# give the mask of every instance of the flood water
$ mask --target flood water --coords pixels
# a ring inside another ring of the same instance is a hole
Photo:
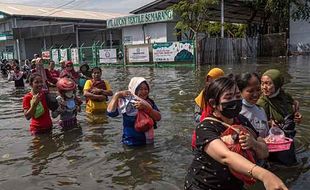
[[[135,148],[129,148],[121,144],[122,126],[122,118],[108,118],[109,123],[98,125],[87,125],[85,113],[80,113],[78,117],[81,128],[63,132],[54,126],[53,135],[44,135],[37,137],[31,136],[29,130],[29,122],[24,118],[22,108],[22,97],[29,89],[22,91],[16,91],[13,83],[9,83],[0,76],[0,190],[36,190],[40,189],[55,190],[60,190],[135,189],[183,189],[183,182],[186,171],[193,157],[191,151],[191,133],[194,128],[193,116],[194,104],[193,99],[202,88],[204,75],[209,68],[205,66],[197,70],[193,68],[144,68],[140,67],[132,68],[104,68],[103,75],[110,83],[114,92],[126,89],[130,78],[134,76],[143,76],[148,80],[151,86],[151,96],[157,104],[162,114],[162,120],[159,124],[159,128],[155,132],[155,145]],[[300,101],[303,118],[303,123],[297,127],[298,133],[296,137],[299,165],[291,168],[277,167],[272,168],[286,183],[290,188],[295,190],[308,189],[310,184],[309,140],[310,132],[310,113],[309,109],[310,103],[310,57],[293,57],[288,59],[262,59],[256,64],[251,61],[243,64],[225,65],[220,66],[228,73],[237,73],[253,71],[263,72],[269,68],[278,68],[283,72],[287,82],[284,88]],[[262,189],[259,183],[254,189]]]

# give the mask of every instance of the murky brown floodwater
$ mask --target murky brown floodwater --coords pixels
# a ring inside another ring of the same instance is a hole
[[[73,189],[77,190],[118,189],[183,189],[183,181],[186,170],[192,159],[192,155],[190,147],[191,133],[194,126],[192,117],[193,113],[193,98],[201,89],[205,72],[209,68],[205,68],[197,71],[191,68],[104,68],[104,78],[109,80],[114,91],[125,89],[131,77],[136,76],[143,76],[149,80],[152,88],[151,93],[162,113],[162,120],[159,127],[156,131],[156,140],[154,146],[149,146],[137,148],[127,148],[120,143],[122,131],[121,118],[109,119],[109,123],[101,125],[89,126],[85,121],[85,114],[81,113],[78,117],[82,128],[63,133],[55,127],[53,135],[36,137],[31,136],[28,130],[29,122],[24,119],[21,104],[23,95],[28,89],[24,91],[14,91],[14,83],[9,83],[4,79],[0,77],[0,190],[34,190],[41,189],[54,190]],[[298,126],[297,143],[298,157],[301,163],[298,167],[290,168],[284,168],[274,167],[275,172],[282,176],[291,189],[308,189],[310,184],[310,163],[308,159],[310,155],[309,145],[310,125],[310,112],[308,108],[310,104],[310,57],[292,57],[287,64],[285,59],[274,59],[260,60],[258,64],[249,63],[221,66],[227,73],[231,72],[264,71],[268,68],[277,68],[284,72],[286,78],[289,83],[285,86],[288,91],[301,102],[301,111],[304,117],[302,125]],[[252,189],[261,189],[260,184]]]

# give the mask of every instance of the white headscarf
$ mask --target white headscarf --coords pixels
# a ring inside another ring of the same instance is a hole
[[[134,96],[135,94],[135,92],[140,84],[144,82],[146,83],[149,88],[149,85],[146,80],[145,78],[141,77],[133,77],[130,81],[129,86],[128,84],[128,89]],[[150,89],[149,90],[150,92]]]
[[[128,86],[128,90],[132,93],[132,96],[123,98],[119,102],[119,108],[121,113],[125,113],[129,116],[134,116],[136,115],[138,110],[133,108],[134,109],[128,109],[128,105],[133,98],[131,97],[134,97],[134,99],[139,99],[140,101],[144,101],[145,103],[149,103],[148,102],[139,97],[135,94],[135,92],[140,84],[144,82],[146,82],[148,86],[149,88],[149,86],[145,78],[141,77],[133,77],[130,82]]]

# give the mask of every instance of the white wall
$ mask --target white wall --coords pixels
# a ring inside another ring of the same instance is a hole
[[[130,39],[131,40],[131,44],[143,44],[145,40],[146,37],[149,36],[151,37],[151,43],[158,42],[167,42],[167,24],[165,23],[156,23],[154,24],[150,24],[144,25],[144,27],[142,25],[126,27],[125,26],[122,30],[122,38],[124,43],[126,43],[126,39]],[[143,27],[144,28],[144,32],[143,29]]]
[[[140,25],[136,26],[126,27],[122,29],[122,39],[123,43],[128,44],[143,44],[144,42],[144,36],[142,28],[142,25]]]
[[[296,22],[291,20],[290,23],[290,42],[289,40],[290,47],[290,51],[295,51],[293,52],[300,51],[298,52],[308,51],[309,53],[310,49],[310,34],[309,36],[310,30],[310,23],[306,21],[296,21]]]
[[[145,36],[150,36],[151,38],[151,43],[160,42],[167,42],[167,24],[165,23],[156,23],[154,24],[149,24],[145,26]]]

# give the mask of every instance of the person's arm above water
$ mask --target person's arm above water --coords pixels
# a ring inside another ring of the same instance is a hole
[[[205,145],[204,150],[207,154],[220,163],[226,165],[233,170],[239,173],[250,176],[263,182],[266,189],[269,190],[287,190],[287,188],[281,180],[275,175],[269,171],[265,169],[254,164],[242,156],[236,153],[229,150],[223,142],[223,141],[219,139],[216,139]]]
[[[300,107],[300,104],[298,100],[294,100],[293,103],[294,119],[294,120],[296,124],[300,124],[302,120],[302,115],[299,111]]]
[[[109,104],[108,103],[107,111],[108,113],[112,113],[116,112],[117,108],[118,108],[118,104],[119,98],[123,98],[123,97],[131,95],[131,92],[129,91],[118,91],[120,92],[116,92],[112,98]],[[108,115],[112,117],[114,116]]]
[[[92,100],[102,101],[106,100],[106,96],[104,95],[98,95],[94,94],[89,91],[92,85],[91,80],[87,80],[84,86],[83,93],[83,95],[87,98],[88,98]]]
[[[137,109],[139,110],[143,110],[155,121],[160,121],[161,119],[161,115],[159,111],[155,109],[152,108],[150,104],[144,102],[147,102],[145,101],[141,101],[138,99],[135,104],[134,104]]]
[[[112,96],[113,94],[113,92],[110,85],[108,81],[104,80],[106,86],[106,90],[103,90],[103,94],[106,96]]]
[[[23,103],[24,115],[27,120],[31,119],[34,115],[36,110],[36,108],[39,103],[41,98],[41,94],[36,94],[38,95],[34,95],[32,99],[33,99],[33,103],[31,105],[30,101],[31,103],[31,97],[29,96],[25,96],[23,99]]]
[[[255,152],[258,159],[264,159],[268,157],[269,156],[269,152],[267,146],[267,145],[264,140],[260,137],[259,136],[256,140],[252,135],[248,134],[241,134],[239,137],[240,140],[239,141],[241,145],[242,149],[247,150],[247,149],[251,149]]]

